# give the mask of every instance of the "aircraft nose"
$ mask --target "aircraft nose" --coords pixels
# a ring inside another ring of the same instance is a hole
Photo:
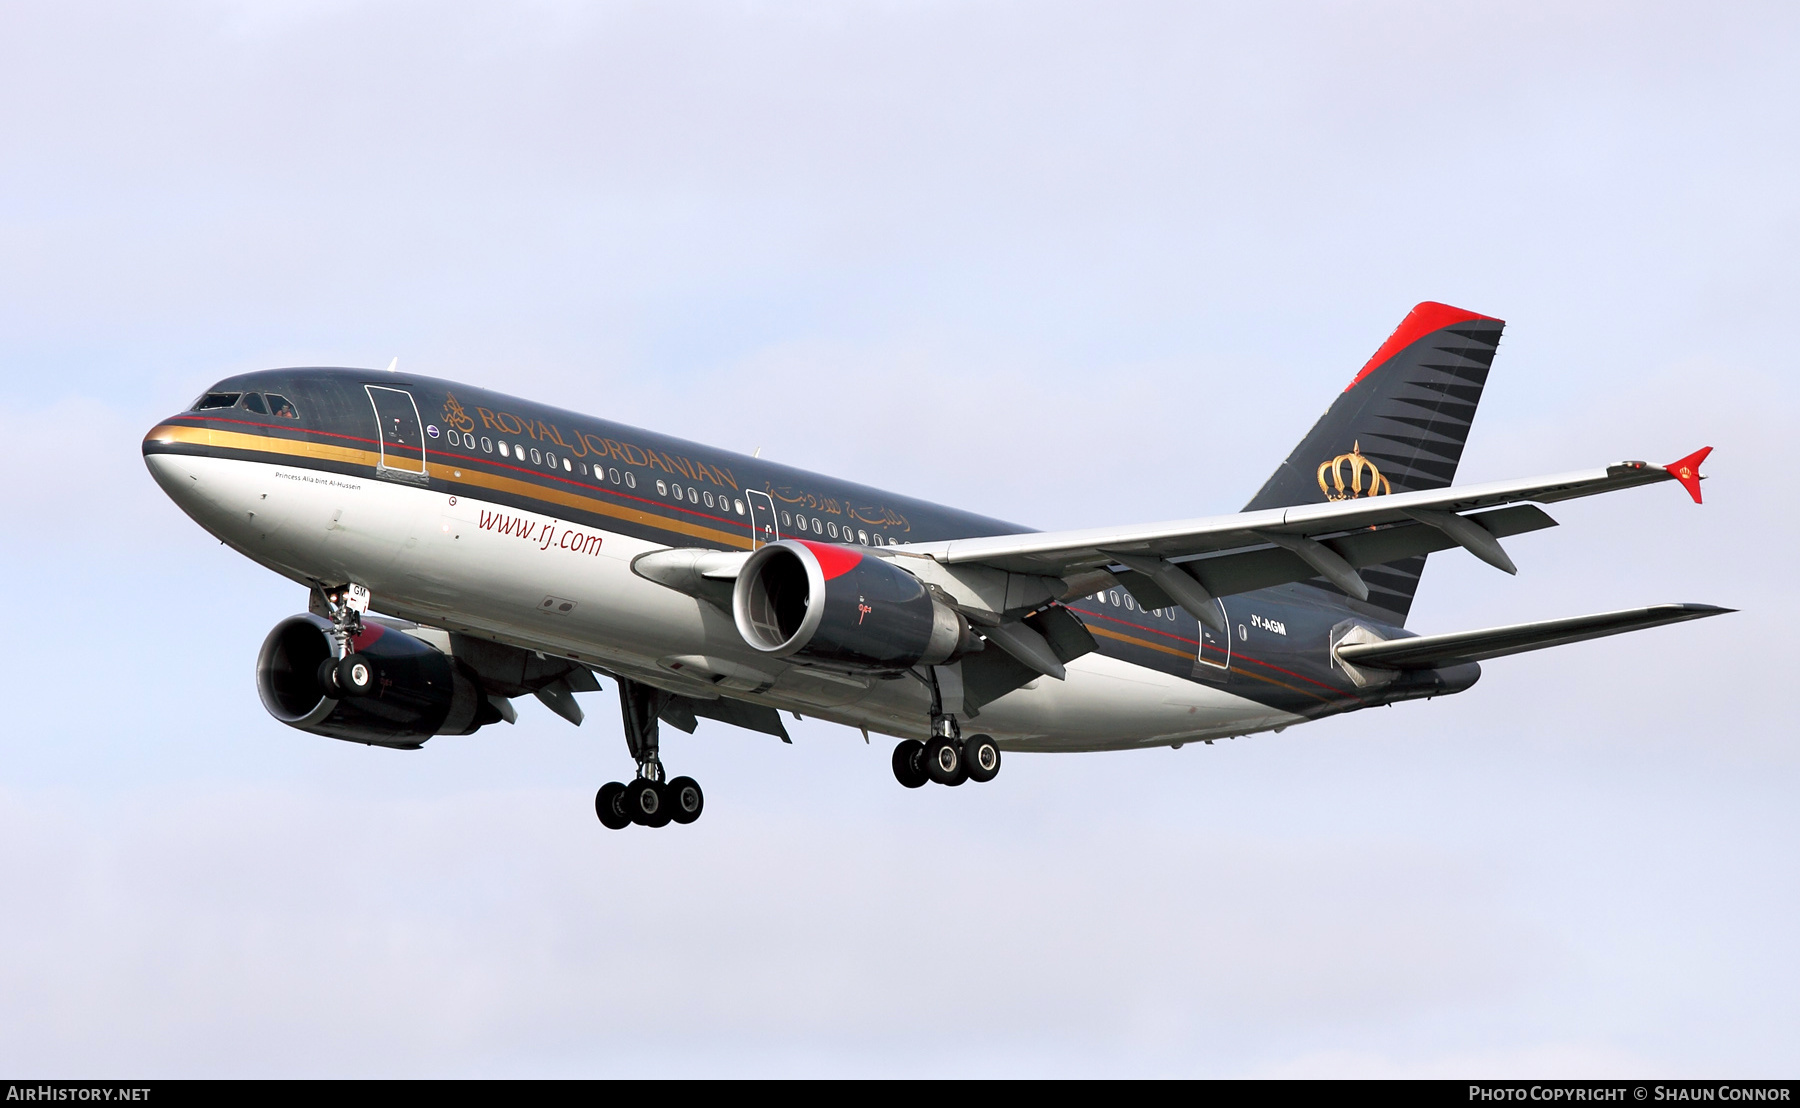
[[[150,474],[170,497],[185,509],[189,508],[193,499],[199,495],[199,472],[191,463],[194,447],[203,444],[191,441],[195,435],[206,436],[204,431],[163,422],[156,425],[146,433],[142,443],[142,452]]]
[[[232,490],[218,480],[223,475],[213,457],[211,432],[205,426],[196,426],[177,417],[155,425],[146,433],[141,446],[147,468],[158,485],[184,512],[211,531],[221,519],[226,519],[237,511]]]

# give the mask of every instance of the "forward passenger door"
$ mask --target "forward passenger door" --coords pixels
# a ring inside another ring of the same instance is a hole
[[[377,469],[379,475],[418,479],[426,477],[425,447],[422,422],[412,395],[406,390],[385,386],[366,385],[365,389],[371,401],[378,426],[379,458]]]

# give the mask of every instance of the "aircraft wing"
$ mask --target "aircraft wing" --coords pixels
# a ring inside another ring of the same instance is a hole
[[[1348,594],[1366,600],[1369,591],[1355,569],[1459,545],[1508,573],[1517,572],[1497,539],[1555,523],[1531,503],[1550,503],[1678,479],[1699,503],[1699,464],[1710,452],[1710,446],[1665,467],[1636,461],[1552,476],[1352,499],[1153,524],[972,538],[907,546],[907,552],[925,554],[946,565],[975,564],[1018,573],[1078,580],[1091,571],[1109,571],[1149,609],[1178,604],[1210,626],[1220,622],[1213,598],[1321,576]]]
[[[1340,659],[1353,665],[1393,669],[1433,668],[1493,658],[1673,623],[1724,614],[1735,610],[1704,604],[1664,604],[1648,607],[1479,630],[1340,646],[1336,649]]]

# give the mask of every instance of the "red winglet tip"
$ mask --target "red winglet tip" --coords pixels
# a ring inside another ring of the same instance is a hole
[[[1684,486],[1696,504],[1702,503],[1699,467],[1714,448],[1707,446],[1664,467],[1666,471]]]

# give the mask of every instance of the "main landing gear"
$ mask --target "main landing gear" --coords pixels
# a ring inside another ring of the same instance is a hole
[[[990,782],[999,772],[1002,754],[991,736],[978,734],[963,739],[953,717],[934,722],[934,735],[927,741],[912,739],[904,740],[897,745],[892,756],[893,773],[900,784],[908,788],[918,788],[930,781],[954,787],[968,780]]]
[[[333,625],[331,635],[334,645],[333,655],[320,663],[315,677],[325,696],[332,699],[368,696],[376,689],[377,677],[373,664],[366,658],[352,651],[353,640],[363,632],[362,613],[368,610],[371,595],[367,587],[352,584],[334,588],[320,588],[317,593]]]
[[[598,790],[595,802],[597,816],[604,826],[617,830],[633,824],[660,828],[670,823],[689,824],[701,817],[705,797],[698,783],[686,775],[667,780],[659,755],[659,714],[671,694],[625,678],[617,678],[627,746],[637,766],[637,777],[628,784],[609,782]]]

